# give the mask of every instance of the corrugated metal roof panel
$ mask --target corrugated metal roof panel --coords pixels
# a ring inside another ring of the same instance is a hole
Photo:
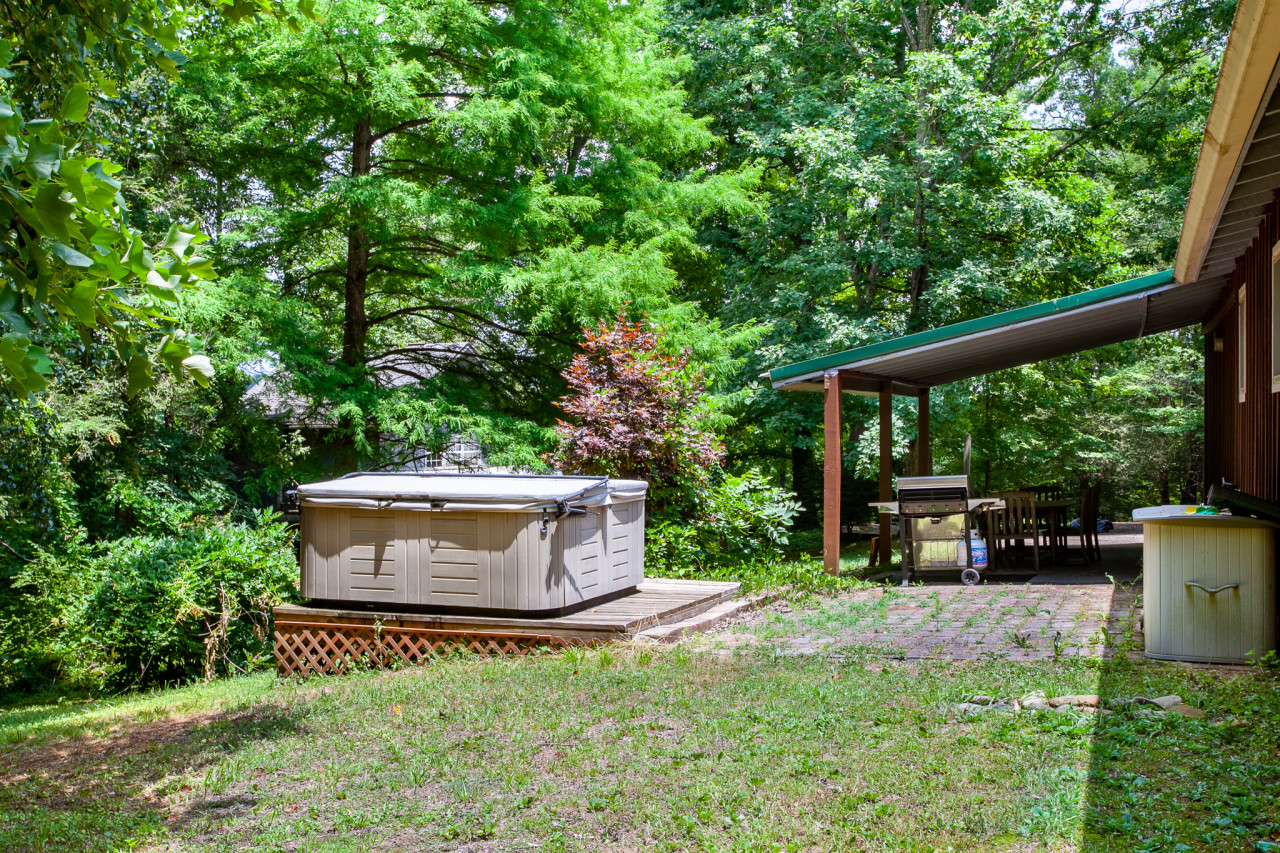
[[[1216,277],[1191,285],[1169,285],[1166,274],[1087,292],[1068,305],[1058,300],[876,344],[770,371],[774,387],[808,390],[822,387],[817,380],[827,371],[851,372],[869,379],[877,377],[916,387],[930,387],[1202,322],[1221,297],[1225,283]]]

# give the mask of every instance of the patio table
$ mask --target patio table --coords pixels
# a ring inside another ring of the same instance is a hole
[[[1065,532],[1065,517],[1066,511],[1080,506],[1080,497],[1053,500],[1037,501],[1035,505],[1037,515],[1045,518],[1048,522],[1050,541],[1050,564],[1056,566],[1058,553],[1058,538],[1059,518],[1062,517]]]

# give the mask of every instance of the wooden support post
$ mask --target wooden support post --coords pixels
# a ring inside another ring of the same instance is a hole
[[[879,501],[892,501],[892,384],[886,381],[881,384],[879,395],[879,441],[880,445],[879,474]],[[890,515],[882,511],[879,515],[879,535],[880,561],[882,566],[890,565],[892,557],[892,541],[890,533]]]
[[[824,481],[823,516],[824,569],[830,574],[838,574],[840,553],[841,495],[842,458],[841,381],[838,374],[827,374],[824,379],[825,406],[824,411]]]
[[[917,452],[917,476],[931,476],[933,472],[931,444],[930,421],[930,390],[926,388],[920,391],[918,397],[918,435],[916,448]]]

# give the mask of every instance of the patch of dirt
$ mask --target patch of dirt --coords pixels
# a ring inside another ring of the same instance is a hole
[[[68,808],[101,790],[104,796],[119,804],[119,788],[140,789],[127,803],[139,797],[148,802],[156,799],[149,790],[168,771],[193,769],[219,761],[241,741],[272,736],[284,730],[299,730],[289,713],[271,704],[237,712],[213,711],[177,715],[140,722],[126,720],[111,727],[105,736],[87,735],[40,745],[22,745],[0,752],[0,790],[13,790],[22,785],[37,787],[40,806],[56,809]],[[207,732],[213,723],[221,723],[216,741]],[[210,747],[222,746],[216,753]]]

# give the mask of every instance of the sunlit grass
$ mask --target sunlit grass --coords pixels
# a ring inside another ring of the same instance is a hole
[[[615,645],[598,651],[509,660],[454,657],[405,672],[284,683],[266,675],[109,701],[6,709],[0,715],[0,850],[334,850],[458,848],[584,850],[1173,850],[1251,850],[1280,824],[1279,699],[1275,679],[1263,673],[1221,674],[1157,664],[896,662],[856,653],[840,661],[778,656],[767,648],[736,656]],[[949,707],[975,693],[1014,697],[1032,689],[1124,695],[1176,692],[1215,715],[1244,717],[1248,724],[1030,713],[961,719]]]

